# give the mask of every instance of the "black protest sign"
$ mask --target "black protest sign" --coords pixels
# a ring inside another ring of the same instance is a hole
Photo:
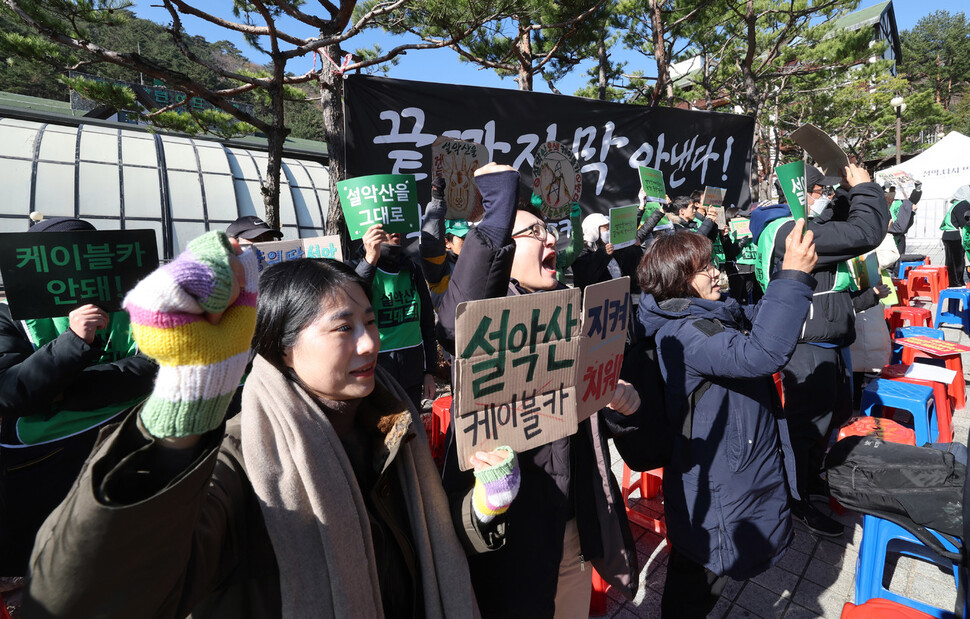
[[[349,177],[383,173],[415,174],[421,203],[430,198],[433,144],[439,135],[483,144],[491,161],[510,165],[523,175],[523,186],[531,185],[535,154],[541,145],[554,140],[568,147],[578,161],[584,186],[581,203],[585,212],[607,213],[610,206],[633,203],[640,189],[637,171],[642,165],[661,170],[670,196],[685,195],[710,185],[726,188],[724,205],[743,207],[748,204],[754,120],[750,117],[710,112],[630,105],[532,92],[428,83],[351,74],[345,81],[347,172]]]
[[[158,257],[154,230],[125,230],[121,231],[83,231],[0,234],[0,269],[11,314],[14,319],[44,318],[67,315],[71,310],[86,304],[93,304],[107,311],[121,310],[123,297],[135,284],[158,266]]]

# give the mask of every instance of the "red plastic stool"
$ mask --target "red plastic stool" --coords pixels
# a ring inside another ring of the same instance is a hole
[[[943,356],[925,352],[904,345],[901,360],[903,365],[909,365],[913,363],[916,358],[922,358],[943,359],[945,363],[945,367],[956,372],[953,382],[949,385],[947,390],[949,395],[953,398],[954,408],[959,409],[966,405],[966,384],[963,372],[962,359],[959,353]]]
[[[910,302],[909,291],[907,281],[904,279],[894,279],[892,281],[896,290],[898,301],[898,305],[908,306]]]
[[[452,402],[452,395],[438,397],[433,403],[432,408],[432,431],[429,437],[429,441],[432,453],[437,455],[444,445],[443,440],[449,426],[450,420],[450,410]]]
[[[631,483],[632,470],[624,463],[621,491],[628,520],[650,531],[666,537],[666,529],[665,522],[661,519],[654,518],[631,508],[629,504],[629,496],[635,491],[639,491],[642,498],[653,498],[659,493],[662,486],[663,470],[662,468],[640,473],[639,478]]]
[[[907,282],[910,297],[923,296],[918,293],[926,291],[934,304],[938,301],[939,293],[944,288],[942,279],[939,271],[937,267],[924,267],[913,268],[907,274]]]
[[[910,326],[920,326],[933,327],[933,320],[932,313],[929,309],[923,308],[904,306],[892,306],[884,308],[884,315],[889,324],[890,333],[894,334],[897,328],[901,328],[905,326],[907,321]]]
[[[846,602],[841,615],[841,619],[933,619],[933,616],[889,600],[874,598],[861,605],[856,605],[850,602]]]
[[[595,569],[590,566],[592,570],[592,590],[589,611],[589,616],[598,616],[605,615],[607,611],[607,592],[609,588],[609,584],[601,577]]]
[[[951,442],[953,438],[952,417],[952,402],[947,390],[948,385],[938,381],[925,380],[906,377],[905,373],[910,366],[901,364],[896,364],[883,367],[879,377],[915,384],[924,385],[933,388],[937,417],[940,442]]]
[[[949,278],[947,268],[942,265],[931,265],[928,260],[927,260],[923,266],[919,267],[920,269],[933,270],[937,272],[940,279],[940,290],[943,290],[949,287]]]

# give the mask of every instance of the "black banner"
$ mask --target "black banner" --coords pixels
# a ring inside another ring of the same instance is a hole
[[[750,200],[749,192],[754,118],[738,115],[613,103],[575,97],[492,88],[435,84],[351,74],[345,81],[347,177],[392,173],[412,173],[417,176],[420,199],[424,203],[430,195],[431,144],[439,134],[483,144],[491,153],[491,160],[515,166],[528,184],[532,179],[533,152],[545,141],[558,141],[571,148],[580,163],[583,180],[581,203],[585,212],[607,212],[610,207],[636,203],[639,187],[638,166],[661,169],[671,199],[710,186],[726,188],[725,205],[745,207]]]
[[[108,312],[119,310],[124,296],[135,284],[158,266],[158,256],[154,230],[126,230],[120,231],[26,232],[0,234],[0,269],[11,314],[14,320],[63,316],[84,304],[93,304]]]

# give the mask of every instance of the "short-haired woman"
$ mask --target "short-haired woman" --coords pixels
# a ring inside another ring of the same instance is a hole
[[[718,271],[712,260],[712,244],[707,238],[685,230],[658,238],[648,247],[637,271],[643,293],[637,315],[648,337],[654,337],[665,383],[666,411],[682,411],[689,398],[694,407],[689,441],[682,437],[675,443],[673,460],[679,466],[668,466],[664,475],[665,516],[671,551],[662,603],[663,617],[702,617],[712,611],[728,577],[745,580],[769,568],[779,559],[793,536],[787,496],[794,491],[794,462],[772,375],[786,364],[793,351],[810,304],[815,283],[810,273],[817,259],[810,231],[803,236],[803,222],[798,223],[788,240],[782,272],[775,277],[759,305],[742,307],[730,298],[722,300]]]

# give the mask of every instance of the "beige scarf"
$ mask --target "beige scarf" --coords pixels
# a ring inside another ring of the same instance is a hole
[[[243,392],[242,447],[248,475],[255,491],[279,565],[283,618],[290,619],[309,617],[384,617],[369,520],[363,497],[344,447],[318,404],[262,357],[257,356]],[[426,616],[432,618],[477,616],[466,559],[453,527],[448,505],[420,423],[413,426],[418,436],[400,447],[394,463],[404,493],[418,563]],[[378,367],[377,389],[385,388],[400,401],[408,401],[401,388]]]

